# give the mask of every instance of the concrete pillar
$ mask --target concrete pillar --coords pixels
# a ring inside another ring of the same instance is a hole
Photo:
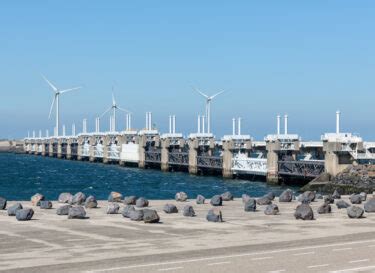
[[[49,141],[47,140],[43,140],[42,143],[42,151],[41,155],[43,156],[47,156],[45,155],[49,152],[47,151],[46,150],[46,143]]]
[[[62,141],[60,138],[57,143],[57,158],[62,158]]]
[[[53,144],[54,140],[52,139],[50,139],[49,142],[49,156],[52,157],[53,157]]]
[[[277,151],[279,146],[277,142],[271,141],[270,141],[266,143],[267,155],[267,175],[266,179],[268,183],[273,184],[278,184],[279,180],[278,173],[278,155]]]
[[[140,137],[139,135],[139,160],[138,167],[141,168],[145,168],[145,149],[147,141],[147,137],[145,135],[141,135]],[[145,116],[148,117],[148,114]]]
[[[67,144],[66,153],[66,159],[70,159],[68,160],[72,159],[72,148],[71,150],[72,140],[70,139],[68,140],[66,146]]]
[[[198,140],[196,139],[189,139],[189,173],[192,174],[197,174],[198,170],[197,165],[198,145]]]
[[[232,166],[233,150],[233,140],[225,140],[222,145],[223,151],[223,166],[222,173],[224,178],[232,178],[233,176]]]
[[[89,160],[90,162],[94,162],[95,161],[94,150],[96,144],[96,140],[95,136],[91,136],[89,139],[90,144],[89,153]]]
[[[164,171],[169,171],[169,152],[170,140],[167,138],[161,140],[161,170]]]
[[[78,142],[77,153],[77,160],[81,161],[82,159],[82,153],[84,141],[84,138],[81,136],[79,136],[77,142]]]

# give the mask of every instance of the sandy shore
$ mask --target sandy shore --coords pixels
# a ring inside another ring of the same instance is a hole
[[[35,213],[32,221],[24,222],[19,222],[13,217],[8,217],[6,211],[0,211],[0,270],[8,271],[15,268],[18,273],[23,267],[27,273],[32,271],[33,267],[38,272],[50,271],[47,266],[60,265],[52,271],[69,272],[68,268],[74,267],[85,262],[96,262],[109,259],[133,259],[138,262],[143,257],[168,253],[208,251],[213,250],[245,246],[249,249],[253,246],[269,245],[286,242],[343,236],[363,234],[375,231],[375,214],[365,214],[365,218],[359,219],[349,219],[345,209],[338,210],[334,204],[332,214],[320,215],[316,213],[317,208],[322,204],[324,200],[319,200],[311,204],[315,214],[316,220],[310,221],[295,220],[293,214],[298,202],[284,203],[274,202],[279,206],[280,214],[275,216],[267,216],[263,213],[265,206],[258,206],[258,212],[244,212],[241,199],[225,202],[222,208],[224,223],[210,223],[205,220],[207,212],[211,207],[206,200],[206,205],[197,205],[193,199],[186,202],[177,202],[173,200],[150,200],[150,207],[156,209],[161,219],[161,224],[149,224],[131,221],[120,214],[110,216],[105,213],[108,202],[99,200],[99,208],[86,210],[89,219],[83,220],[68,220],[66,216],[56,216],[56,208],[60,206],[57,202],[53,202],[53,209],[45,210],[33,206]],[[192,218],[182,216],[182,208],[187,204],[192,204],[198,216]],[[175,204],[179,210],[179,214],[167,214],[162,211],[163,206],[167,203]],[[27,201],[22,201],[23,207],[31,207],[31,203]],[[15,201],[9,201],[8,206],[13,205]],[[349,202],[347,196],[342,198]]]

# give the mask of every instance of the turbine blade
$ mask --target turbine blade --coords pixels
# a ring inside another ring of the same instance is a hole
[[[122,111],[128,113],[132,113],[130,111],[120,107],[116,106],[116,108]]]
[[[111,107],[107,109],[100,117],[101,118],[108,112],[113,108]]]
[[[50,119],[52,113],[53,107],[54,106],[57,94],[56,93],[54,97],[51,105],[49,114],[48,119]]]
[[[41,75],[43,78],[52,89],[56,92],[58,91],[57,87],[55,87],[42,73]]]
[[[76,87],[68,89],[67,89],[60,91],[61,94],[69,92],[75,90],[81,89],[83,87]]]
[[[212,99],[221,94],[225,92],[226,91],[222,91],[220,92],[219,92],[216,94],[210,97],[210,99]]]
[[[112,93],[112,105],[116,105],[115,96],[114,98],[114,93]]]
[[[193,86],[192,87],[193,89],[207,99],[209,99],[208,95],[205,94],[198,89]]]

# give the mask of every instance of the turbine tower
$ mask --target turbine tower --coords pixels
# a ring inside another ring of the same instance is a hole
[[[50,108],[49,116],[48,118],[50,119],[54,105],[56,105],[56,121],[55,130],[56,136],[59,136],[59,96],[62,94],[75,90],[82,88],[83,87],[77,87],[61,90],[59,89],[54,85],[43,75],[41,75],[43,78],[51,88],[52,89],[54,93],[54,97]]]
[[[224,91],[219,92],[211,96],[209,96],[205,94],[198,89],[194,87],[193,87],[196,91],[206,99],[206,110],[205,108],[206,115],[207,133],[211,133],[211,101],[216,97],[224,92]]]
[[[107,113],[111,110],[113,111],[112,118],[112,122],[113,122],[111,126],[113,131],[116,131],[115,127],[116,125],[116,110],[119,110],[127,113],[131,113],[131,112],[118,106],[115,99],[113,92],[112,95],[112,103],[111,107],[110,107],[99,117],[101,118]]]

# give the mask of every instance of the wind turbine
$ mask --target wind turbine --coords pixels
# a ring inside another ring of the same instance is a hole
[[[206,110],[206,115],[207,121],[206,119],[207,125],[207,133],[210,133],[211,125],[211,101],[216,97],[224,92],[224,91],[219,92],[211,96],[209,96],[205,94],[198,89],[194,87],[193,87],[195,91],[196,91],[206,99],[206,107],[205,112]]]
[[[112,103],[111,107],[110,107],[99,117],[101,118],[108,112],[111,110],[113,111],[113,124],[111,126],[113,131],[115,131],[116,117],[116,110],[119,110],[127,113],[131,113],[131,112],[118,106],[115,99],[113,92],[112,94]]]
[[[59,136],[59,96],[62,94],[75,90],[82,88],[83,87],[77,87],[61,90],[59,89],[54,85],[43,75],[41,75],[43,78],[51,88],[52,89],[54,93],[54,97],[51,105],[49,114],[48,118],[50,119],[54,105],[56,105],[56,124],[55,128],[56,136]]]

